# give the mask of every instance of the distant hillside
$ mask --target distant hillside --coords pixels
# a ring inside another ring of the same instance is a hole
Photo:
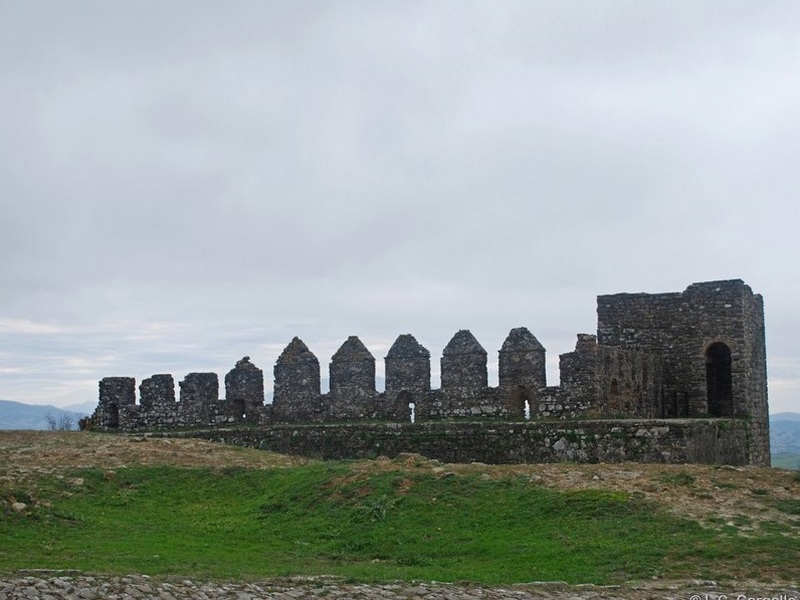
[[[70,423],[72,429],[77,429],[79,419],[87,415],[89,411],[79,411],[67,410],[47,405],[33,405],[4,400],[0,400],[0,430],[20,430],[24,429],[35,430],[42,430],[51,429],[49,418],[60,428]]]
[[[771,451],[773,455],[796,455],[800,463],[800,414],[796,413],[779,413],[770,416],[770,435]]]
[[[783,412],[779,413],[775,413],[770,415],[770,422],[779,421],[783,421],[800,422],[800,413],[788,412]]]

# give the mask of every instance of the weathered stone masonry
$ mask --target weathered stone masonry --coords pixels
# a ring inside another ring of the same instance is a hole
[[[301,424],[292,428],[294,439],[334,440],[354,456],[360,452],[351,446],[368,443],[356,434],[348,444],[325,428],[325,437],[312,433],[312,424],[376,421],[387,424],[367,426],[368,438],[375,438],[375,427],[396,432],[388,423],[399,423],[410,432],[438,421],[479,420],[477,427],[498,427],[498,421],[531,421],[529,428],[554,420],[613,419],[617,432],[609,438],[573,434],[585,444],[570,456],[548,448],[509,450],[511,456],[534,460],[565,458],[584,460],[676,459],[745,463],[769,465],[767,385],[763,300],[740,280],[695,283],[681,293],[604,295],[597,298],[598,334],[579,334],[574,351],[560,356],[560,386],[546,386],[544,348],[526,327],[510,331],[498,354],[499,386],[487,386],[487,353],[470,331],[459,330],[441,353],[441,389],[430,389],[430,354],[410,333],[399,336],[385,357],[386,390],[380,393],[375,390],[375,358],[357,337],[350,336],[333,356],[329,365],[330,393],[320,393],[320,361],[298,337],[293,339],[274,365],[274,399],[272,405],[264,405],[263,373],[245,357],[225,376],[225,399],[220,399],[216,373],[190,373],[180,384],[180,400],[176,402],[172,375],[155,375],[141,382],[139,405],[133,378],[113,377],[100,380],[98,408],[86,425],[100,430],[135,431],[225,427],[245,423],[284,431],[282,424]],[[624,438],[623,430],[644,431],[632,419],[670,422],[670,437],[648,436],[648,444],[665,444],[663,451],[602,451],[603,440]],[[709,434],[706,426],[692,424],[692,420],[718,418],[729,425],[714,430],[720,449],[701,454],[690,450],[670,451],[666,439],[684,439],[690,447],[706,447],[694,437]],[[388,447],[402,451],[420,451],[420,435],[393,437],[402,441]],[[475,435],[461,432],[447,444],[474,444]],[[521,438],[506,433],[522,444],[545,443],[532,435]],[[313,451],[307,443],[298,443],[305,453]]]
[[[392,457],[411,450],[425,456],[448,462],[502,464],[566,461],[585,462],[646,462],[670,464],[697,463],[747,465],[745,423],[739,419],[604,420],[500,422],[448,421],[429,421],[421,423],[366,423],[305,425],[279,424],[264,428],[248,429],[219,429],[182,433],[188,436],[283,453],[327,459]]]

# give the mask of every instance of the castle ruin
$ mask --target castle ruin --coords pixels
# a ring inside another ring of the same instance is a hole
[[[275,362],[273,404],[264,404],[263,372],[244,356],[225,377],[225,398],[220,400],[218,376],[214,373],[190,373],[179,383],[180,397],[176,402],[172,375],[154,375],[140,383],[138,405],[133,377],[106,377],[99,382],[99,405],[85,425],[96,430],[129,432],[200,429],[213,433],[247,424],[265,432],[257,446],[268,447],[286,431],[306,431],[309,442],[298,451],[314,452],[313,430],[334,437],[346,430],[374,450],[390,446],[386,434],[408,440],[396,444],[398,450],[420,450],[410,440],[429,430],[435,438],[454,424],[476,423],[454,435],[481,439],[511,423],[523,423],[526,437],[521,444],[549,444],[550,454],[532,448],[521,452],[512,442],[500,461],[560,458],[575,460],[651,460],[663,462],[716,462],[769,465],[767,378],[762,298],[740,280],[694,283],[683,292],[656,294],[624,293],[597,297],[598,334],[578,334],[575,351],[560,355],[560,386],[547,386],[545,370],[545,349],[526,327],[512,329],[498,353],[499,386],[490,388],[487,381],[487,352],[467,329],[457,332],[441,353],[441,388],[430,388],[430,353],[410,334],[399,335],[385,357],[385,392],[376,391],[375,358],[357,336],[350,336],[330,359],[330,392],[320,393],[320,361],[299,338],[294,338]],[[448,441],[447,457],[485,457],[487,453],[464,454],[457,439]],[[371,449],[353,447],[352,453],[369,456]],[[516,439],[522,429],[511,427],[506,437]]]

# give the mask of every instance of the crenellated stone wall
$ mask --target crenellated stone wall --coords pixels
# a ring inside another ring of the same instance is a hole
[[[376,359],[358,337],[350,336],[330,359],[330,393],[320,393],[320,361],[297,336],[286,347],[274,365],[274,400],[265,406],[263,372],[244,356],[225,377],[225,399],[220,399],[216,373],[189,373],[180,384],[180,400],[176,402],[172,375],[155,375],[141,382],[140,403],[136,405],[135,380],[122,376],[100,380],[98,407],[86,426],[113,431],[201,428],[241,424],[260,425],[373,421],[420,424],[445,420],[482,420],[488,423],[589,419],[697,419],[722,418],[746,421],[746,463],[769,465],[768,409],[763,300],[740,280],[695,283],[681,293],[608,295],[597,297],[598,334],[578,334],[574,351],[560,355],[560,386],[547,386],[545,371],[545,349],[527,328],[512,328],[498,353],[499,386],[488,386],[487,352],[469,330],[459,330],[441,352],[441,389],[430,389],[430,353],[410,334],[399,335],[385,357],[386,390],[380,394],[375,387]],[[575,460],[588,459],[577,451]]]

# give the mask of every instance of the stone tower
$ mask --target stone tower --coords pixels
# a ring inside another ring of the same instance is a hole
[[[662,417],[744,417],[749,420],[751,434],[750,463],[768,465],[770,461],[763,299],[739,279],[691,284],[684,292],[657,294],[619,294],[598,296],[598,341],[600,345],[642,350],[660,355],[662,384],[659,411]]]

